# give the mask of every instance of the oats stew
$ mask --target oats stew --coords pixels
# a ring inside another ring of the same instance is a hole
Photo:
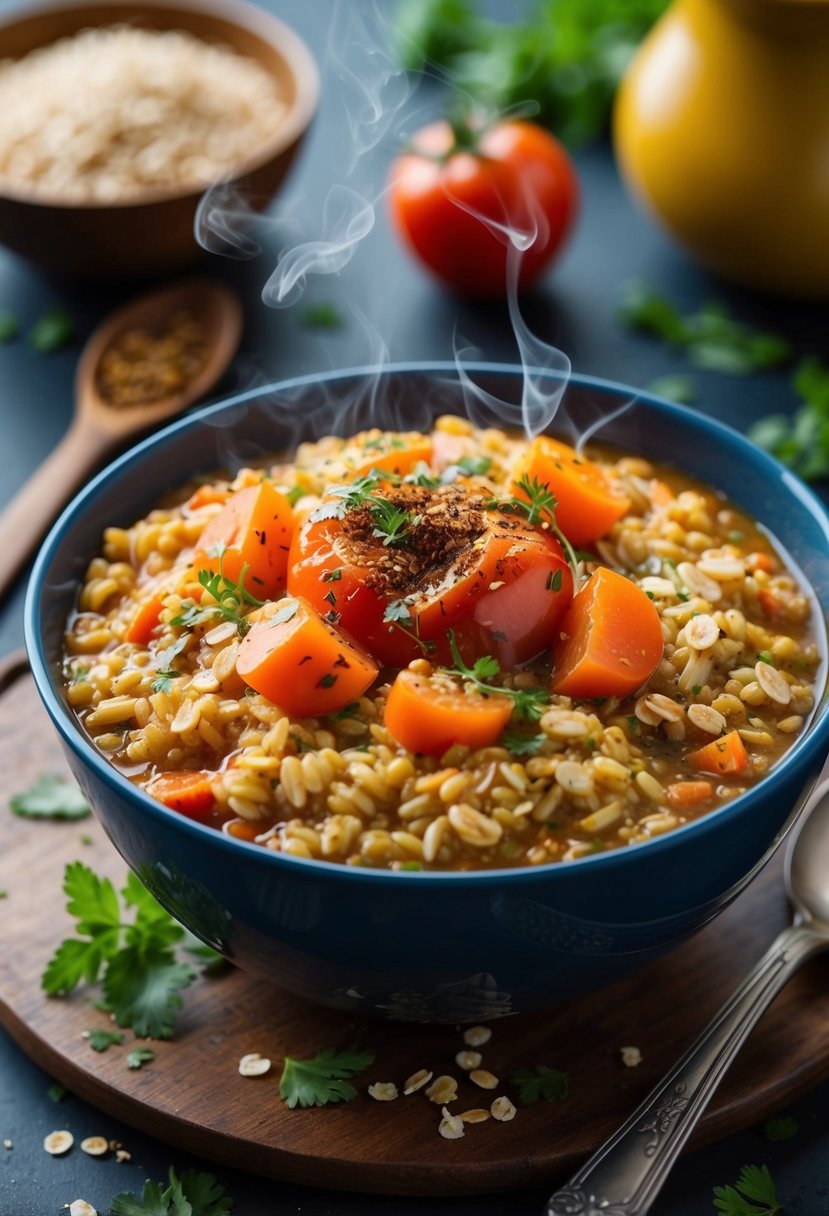
[[[191,486],[127,528],[108,527],[67,628],[65,668],[68,700],[94,744],[137,785],[180,814],[292,857],[402,870],[539,865],[644,842],[728,802],[764,776],[806,726],[823,673],[807,591],[755,523],[706,485],[641,459],[596,449],[588,458],[552,438],[525,439],[446,416],[431,434],[373,432],[301,445],[292,461]]]

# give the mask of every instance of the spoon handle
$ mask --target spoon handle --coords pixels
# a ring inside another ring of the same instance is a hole
[[[74,422],[62,440],[0,513],[0,599],[4,595],[12,580],[38,543],[84,475],[107,447],[107,437],[87,426]]]
[[[652,1091],[636,1111],[564,1186],[548,1200],[547,1216],[645,1216],[657,1196],[675,1160],[693,1130],[734,1057],[770,1002],[803,961],[829,946],[829,938],[806,925],[793,925],[784,930],[686,1053]]]

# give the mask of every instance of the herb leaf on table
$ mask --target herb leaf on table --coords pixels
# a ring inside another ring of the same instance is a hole
[[[45,354],[52,353],[63,348],[75,340],[76,332],[74,323],[69,315],[63,309],[56,308],[49,311],[39,318],[29,331],[28,340],[31,347],[39,353]]]
[[[797,365],[793,378],[793,386],[802,403],[792,417],[782,414],[775,414],[759,419],[748,432],[749,438],[809,482],[829,476],[829,367],[816,358],[807,358]]]
[[[760,1166],[750,1165],[742,1168],[739,1178],[734,1186],[715,1187],[713,1205],[716,1211],[723,1216],[774,1216],[784,1209],[777,1199],[776,1188],[766,1165]]]
[[[290,1108],[320,1106],[353,1099],[358,1091],[346,1080],[370,1067],[376,1057],[372,1051],[348,1050],[336,1054],[328,1049],[305,1061],[286,1056],[280,1083],[280,1095]]]
[[[519,1090],[519,1101],[522,1106],[532,1105],[542,1100],[547,1101],[563,1100],[568,1095],[568,1078],[567,1074],[549,1066],[541,1064],[533,1068],[523,1067],[516,1070],[509,1079]]]
[[[137,1036],[164,1039],[172,1037],[177,1013],[183,1002],[178,993],[198,976],[195,966],[177,959],[175,947],[193,945],[189,934],[155,899],[132,873],[121,892],[123,910],[111,880],[99,877],[80,861],[66,865],[63,888],[69,898],[66,909],[76,920],[77,937],[64,940],[46,966],[41,984],[48,995],[57,996],[70,992],[80,983],[102,980],[105,1007],[120,1028],[131,1027]],[[220,956],[203,948],[198,955],[209,963]]]
[[[26,789],[11,798],[10,807],[14,814],[22,817],[78,820],[90,816],[90,807],[77,785],[56,774],[45,773],[36,777]]]
[[[771,369],[786,363],[791,357],[791,347],[787,340],[781,336],[757,330],[733,317],[723,303],[708,302],[696,313],[682,316],[670,301],[641,282],[627,284],[623,293],[619,311],[620,320],[629,328],[657,338],[670,345],[683,349],[693,365],[701,369],[736,375],[744,375]]]
[[[131,1193],[120,1193],[114,1197],[109,1216],[228,1216],[234,1205],[234,1200],[226,1195],[224,1189],[212,1174],[191,1170],[185,1171],[180,1179],[171,1166],[169,1173],[169,1185],[145,1181],[141,1197]]]

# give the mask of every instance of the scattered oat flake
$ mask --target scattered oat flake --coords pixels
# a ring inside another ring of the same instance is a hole
[[[404,1095],[408,1095],[417,1091],[429,1082],[433,1076],[433,1072],[425,1069],[422,1069],[412,1074],[405,1082],[404,1087]]]
[[[463,1034],[463,1039],[464,1043],[471,1047],[477,1048],[487,1043],[492,1038],[492,1030],[484,1026],[474,1026],[465,1030]]]
[[[488,1089],[493,1089],[497,1087],[499,1083],[498,1078],[486,1069],[474,1069],[469,1074],[470,1080],[481,1088]]]
[[[483,1122],[490,1118],[490,1111],[483,1108],[473,1108],[461,1113],[458,1117],[465,1123],[473,1124]]]
[[[382,1102],[394,1100],[398,1097],[398,1090],[396,1085],[392,1082],[376,1082],[368,1087],[368,1093],[374,1099]]]
[[[3,1139],[3,1145],[4,1149],[9,1150],[13,1149],[13,1143],[11,1139]]]
[[[78,1199],[69,1204],[69,1216],[97,1216],[97,1210],[90,1204],[82,1199]]]
[[[642,1061],[642,1054],[640,1049],[636,1046],[624,1046],[620,1048],[622,1062],[626,1067],[631,1068],[638,1066]]]
[[[500,1096],[493,1100],[490,1110],[493,1117],[499,1121],[510,1121],[516,1116],[516,1108],[510,1099],[505,1096]]]
[[[462,1138],[465,1133],[464,1123],[460,1117],[452,1115],[450,1111],[444,1106],[442,1109],[442,1119],[439,1126],[439,1132],[442,1137],[448,1139],[455,1139]]]
[[[92,1156],[104,1156],[109,1150],[109,1144],[107,1140],[100,1136],[92,1136],[84,1139],[80,1145],[82,1151]]]
[[[441,1105],[453,1101],[457,1098],[457,1080],[449,1075],[441,1075],[435,1079],[425,1092],[427,1097],[433,1102]]]
[[[132,1161],[131,1153],[124,1149],[118,1149],[116,1152],[116,1162],[120,1164]]]
[[[271,1059],[262,1056],[258,1053],[249,1053],[240,1058],[238,1069],[240,1075],[247,1077],[257,1077],[265,1074],[271,1069]]]
[[[480,1052],[468,1050],[464,1050],[456,1053],[455,1060],[459,1067],[465,1071],[469,1071],[478,1069],[483,1059]]]
[[[65,1153],[72,1147],[74,1140],[73,1134],[66,1130],[58,1130],[50,1133],[45,1137],[43,1146],[46,1152],[52,1155],[61,1155]]]

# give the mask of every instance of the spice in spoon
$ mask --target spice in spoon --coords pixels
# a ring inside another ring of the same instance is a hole
[[[184,391],[205,365],[207,352],[204,329],[198,319],[188,310],[173,312],[161,325],[152,329],[140,327],[125,330],[118,335],[102,355],[96,374],[97,389],[103,399],[112,407],[121,408],[158,401]]]

